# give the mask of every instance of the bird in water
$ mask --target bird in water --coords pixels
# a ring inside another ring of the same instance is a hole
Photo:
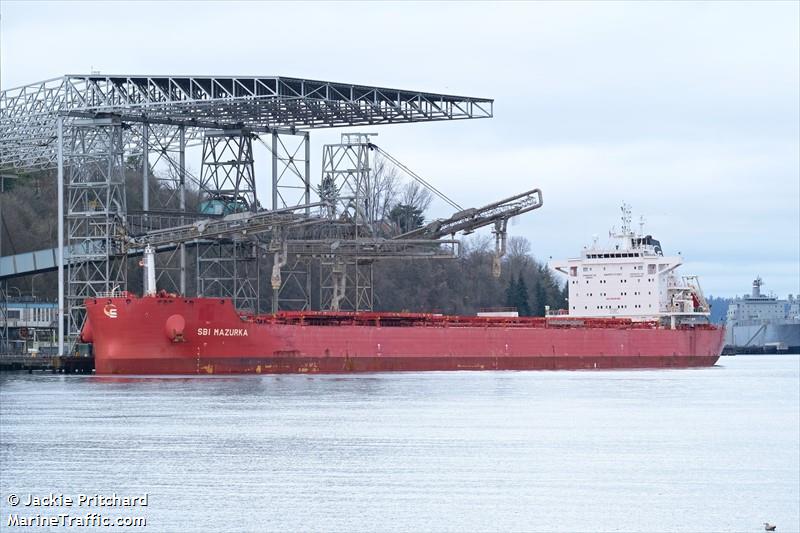
[[[774,531],[776,530],[776,526],[771,524],[767,522],[765,522],[764,525],[764,530],[767,531]]]

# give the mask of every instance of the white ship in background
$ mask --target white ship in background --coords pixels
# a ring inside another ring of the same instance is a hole
[[[549,266],[568,276],[568,316],[587,317],[615,317],[646,321],[656,320],[670,324],[673,328],[681,324],[709,322],[710,309],[696,276],[679,276],[676,271],[682,263],[682,256],[664,256],[660,242],[649,235],[643,235],[643,221],[637,234],[632,230],[630,206],[622,205],[622,229],[618,232],[612,229],[609,235],[613,242],[607,247],[598,246],[596,237],[592,246],[585,247],[579,258],[551,262]]]
[[[785,300],[781,300],[774,296],[768,296],[761,293],[762,281],[760,276],[753,281],[751,294],[733,300],[729,305],[726,317],[726,332],[725,343],[729,348],[725,351],[744,352],[751,351],[800,353],[800,300],[791,295]]]

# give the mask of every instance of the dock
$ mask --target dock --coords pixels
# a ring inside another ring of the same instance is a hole
[[[37,371],[68,374],[91,374],[94,370],[94,357],[83,355],[55,356],[45,355],[40,355],[34,356],[26,354],[0,354],[0,372],[26,371],[30,373]]]

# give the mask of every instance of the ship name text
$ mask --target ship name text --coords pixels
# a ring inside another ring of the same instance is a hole
[[[197,336],[215,336],[238,337],[243,337],[248,336],[248,330],[243,328],[197,328]]]

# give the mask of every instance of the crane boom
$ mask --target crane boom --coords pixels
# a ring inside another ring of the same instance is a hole
[[[199,220],[191,224],[160,230],[150,231],[143,235],[130,239],[130,245],[149,245],[154,247],[164,245],[191,241],[196,239],[219,238],[250,235],[267,232],[279,227],[283,228],[305,226],[328,222],[325,218],[311,217],[294,212],[328,204],[324,202],[317,202],[278,210],[267,211],[234,213],[221,218],[212,218]]]
[[[482,207],[466,209],[458,212],[446,219],[439,219],[419,228],[395,237],[395,239],[436,239],[461,232],[468,234],[482,227],[494,224],[498,230],[504,232],[507,221],[511,218],[541,207],[543,203],[541,190],[537,188]]]

